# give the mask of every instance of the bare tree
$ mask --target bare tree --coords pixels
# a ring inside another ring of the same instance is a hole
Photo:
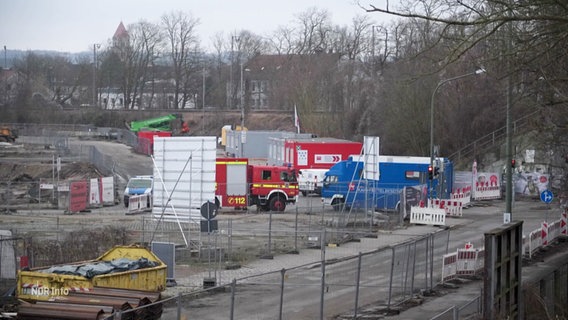
[[[531,114],[536,107],[545,110],[547,114],[555,114],[551,117],[543,117],[541,129],[547,128],[548,134],[543,135],[556,146],[557,153],[564,154],[568,153],[568,145],[565,138],[568,134],[565,123],[557,120],[567,118],[566,107],[568,91],[568,80],[565,76],[568,65],[568,45],[565,39],[568,37],[568,7],[564,2],[555,0],[519,1],[504,1],[498,0],[476,1],[470,0],[433,2],[425,0],[418,0],[404,3],[404,7],[382,7],[371,5],[363,7],[369,12],[380,12],[406,18],[410,21],[420,21],[429,27],[423,29],[428,49],[419,51],[419,55],[428,52],[433,59],[433,72],[445,70],[454,63],[466,60],[484,63],[495,81],[504,80],[507,76],[512,80],[515,114]],[[502,112],[495,113],[495,105],[500,106],[504,105],[503,99],[492,99],[491,111],[486,107],[476,114],[485,117],[479,122],[492,123],[496,115],[502,118]],[[492,88],[505,91],[505,82],[494,82]]]
[[[199,43],[196,28],[199,23],[199,19],[193,17],[189,14],[181,12],[173,12],[162,16],[162,22],[168,44],[167,45],[167,51],[173,67],[174,95],[174,109],[183,108],[192,96],[191,79],[190,80],[191,73],[199,69],[196,57],[199,50]],[[192,89],[195,93],[195,88]]]
[[[145,21],[141,21],[137,23],[129,26],[129,44],[124,55],[123,82],[122,86],[124,95],[126,99],[128,109],[137,106],[142,109],[146,107],[143,97],[145,90],[146,84],[150,77],[149,71],[152,66],[157,55],[157,50],[160,44],[160,35],[158,26]],[[150,97],[155,96],[152,91]],[[151,97],[148,102],[151,103]]]

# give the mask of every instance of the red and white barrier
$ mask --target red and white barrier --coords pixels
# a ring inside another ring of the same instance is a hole
[[[459,249],[454,253],[446,254],[443,256],[442,271],[442,282],[451,280],[459,277],[460,276],[474,276],[480,274],[484,267],[484,248],[478,249],[474,249],[472,243],[467,243],[464,249]]]
[[[542,246],[547,246],[548,244],[548,224],[546,221],[541,223],[541,232]]]
[[[474,249],[457,249],[457,268],[456,272],[458,276],[461,275],[476,275],[476,267],[477,263],[476,262],[478,254],[478,251]]]
[[[445,221],[446,215],[445,210],[435,207],[411,207],[410,223],[416,224],[420,224],[433,225],[438,226],[445,225]]]
[[[451,194],[450,196],[452,200],[456,200],[461,202],[462,206],[465,207],[469,206],[471,203],[471,186],[470,186],[463,188],[459,188],[455,190]]]
[[[486,182],[484,183],[476,182],[473,198],[476,200],[486,200],[501,199],[500,185],[496,182]]]
[[[457,278],[457,251],[456,253],[444,254],[443,258],[442,277],[442,282],[448,281]]]
[[[435,208],[439,208],[444,210],[447,216],[457,217],[461,217],[463,214],[463,207],[462,203],[456,200],[448,200],[432,199],[430,202],[430,206]]]
[[[548,232],[548,236],[550,239],[554,239],[558,238],[561,234],[561,220],[558,220],[553,222],[549,225]]]
[[[555,221],[549,224],[547,221],[542,222],[541,227],[530,232],[525,247],[525,253],[529,258],[540,249],[549,245],[557,239],[566,236],[566,212],[561,213],[561,219]]]

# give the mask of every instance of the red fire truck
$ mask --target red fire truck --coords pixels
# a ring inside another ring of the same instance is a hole
[[[255,204],[261,211],[284,211],[288,203],[295,203],[299,191],[295,170],[285,166],[279,166],[257,165],[249,164],[248,159],[244,158],[217,158],[216,163],[216,199],[221,207],[231,207],[241,209],[245,209]]]

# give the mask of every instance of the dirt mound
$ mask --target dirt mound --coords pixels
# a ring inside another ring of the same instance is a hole
[[[32,163],[26,163],[22,164],[14,163],[0,163],[0,181],[5,182],[24,182],[33,181],[41,179],[50,179],[59,177],[60,180],[71,180],[95,178],[101,177],[103,176],[94,165],[87,163],[72,163],[62,164],[59,174],[52,164]]]

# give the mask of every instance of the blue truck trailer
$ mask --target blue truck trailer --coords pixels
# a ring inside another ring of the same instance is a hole
[[[379,180],[365,179],[364,174],[364,163],[361,157],[352,156],[347,160],[338,162],[326,172],[321,191],[322,200],[325,205],[331,205],[334,209],[339,211],[343,208],[372,208],[378,211],[397,211],[401,209],[401,195],[406,187],[413,187],[423,184],[428,191],[428,197],[446,199],[450,197],[453,181],[453,164],[446,158],[436,158],[434,167],[430,169],[430,157],[390,156],[379,156],[377,167],[379,175]],[[428,178],[432,173],[432,179]]]

